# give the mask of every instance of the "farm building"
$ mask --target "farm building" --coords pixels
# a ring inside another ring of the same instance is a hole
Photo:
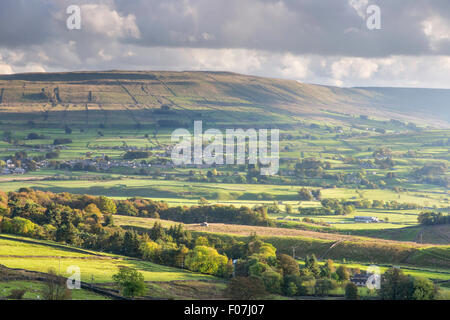
[[[366,286],[368,280],[371,274],[356,274],[350,278],[350,281],[354,283],[357,286],[363,287]]]
[[[355,216],[354,219],[355,222],[368,223],[375,223],[379,222],[379,219],[377,217],[367,216]]]

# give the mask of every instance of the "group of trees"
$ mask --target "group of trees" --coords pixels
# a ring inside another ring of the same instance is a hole
[[[183,229],[181,225],[173,226],[167,229],[163,228],[160,223],[155,222],[153,228],[147,233],[142,236],[139,246],[136,248],[140,253],[142,259],[151,261],[157,263],[182,268],[186,268],[192,271],[224,277],[228,277],[231,273],[231,263],[227,255],[222,252],[224,248],[220,248],[222,253],[221,255],[215,247],[204,237],[193,238],[190,232]]]
[[[228,288],[229,295],[236,295],[232,298],[252,298],[251,295],[262,295],[266,292],[280,294],[282,293],[282,289],[283,277],[285,273],[294,272],[290,268],[298,270],[298,263],[289,256],[290,260],[287,262],[283,259],[285,255],[276,255],[276,249],[271,244],[265,243],[254,235],[247,244],[241,243],[237,243],[234,248],[235,258],[239,257],[235,263],[234,274],[237,279],[241,279],[244,284],[247,283],[254,289],[258,289],[256,293],[252,293],[247,289],[241,290],[242,284],[241,282],[232,281]],[[291,268],[285,266],[291,262]],[[242,295],[249,295],[249,297],[242,297]]]
[[[277,254],[275,259],[263,260],[259,260],[251,256],[245,261],[246,265],[240,268],[236,267],[236,277],[230,281],[227,290],[228,294],[234,299],[254,299],[263,297],[266,293],[275,293],[290,296],[303,296],[307,295],[324,296],[331,294],[334,289],[343,288],[345,298],[355,300],[360,298],[360,293],[357,286],[350,281],[351,275],[362,273],[359,269],[350,269],[342,265],[335,267],[331,259],[320,265],[314,255],[306,256],[304,265],[300,268],[298,263],[290,256],[283,254]],[[381,277],[380,289],[373,289],[372,295],[385,300],[433,300],[438,296],[439,288],[430,280],[418,277],[406,276],[399,268],[390,268]]]
[[[351,214],[355,212],[355,208],[362,209],[369,209],[373,208],[377,209],[400,210],[407,210],[416,209],[420,208],[420,205],[413,203],[400,203],[394,200],[390,201],[376,200],[369,200],[367,199],[357,200],[335,199],[327,198],[322,200],[321,201],[321,207],[305,207],[307,208],[299,207],[298,209],[300,214],[305,215],[346,215]]]
[[[186,223],[200,223],[206,221],[211,222],[250,225],[266,225],[270,224],[269,218],[267,214],[267,209],[262,207],[253,208],[253,209],[243,206],[239,208],[233,206],[215,205],[201,205],[188,207],[184,206],[172,207],[169,208],[166,203],[153,201],[146,199],[132,198],[130,199],[117,201],[117,214],[126,215],[158,218]]]
[[[247,256],[249,251],[245,243],[224,242],[220,240],[212,240],[200,237],[195,238],[180,225],[164,228],[158,222],[149,230],[140,234],[133,230],[125,229],[114,225],[113,213],[148,216],[160,214],[176,218],[177,211],[171,211],[165,203],[141,199],[134,199],[115,201],[109,198],[63,193],[57,194],[22,188],[18,192],[0,193],[0,232],[15,234],[60,242],[89,249],[111,252],[144,259],[166,265],[184,268],[194,271],[224,277],[230,277],[232,270],[230,258],[239,258]],[[183,210],[180,220],[198,219],[203,222],[206,214],[212,220],[222,215],[228,219],[250,223],[258,221],[258,211],[236,209],[231,207],[217,207],[202,206]]]
[[[145,159],[147,158],[151,155],[150,152],[146,151],[128,151],[123,155],[123,159],[129,160],[140,159]]]
[[[262,287],[265,292],[290,296],[314,295],[323,296],[328,295],[330,291],[339,287],[349,280],[350,273],[348,269],[343,266],[335,268],[331,259],[321,266],[314,255],[307,256],[303,267],[301,269],[298,262],[290,256],[285,254],[277,254],[274,247],[255,238],[252,242],[249,243],[250,255],[245,259],[239,259],[235,268],[235,274],[236,278],[231,281],[228,288],[229,294],[238,299],[246,298],[245,299],[263,295]]]
[[[419,182],[437,185],[447,187],[450,185],[450,178],[447,173],[448,171],[448,165],[443,162],[432,162],[424,165],[424,166],[413,171],[411,175],[419,181]]]
[[[450,224],[450,215],[446,214],[444,214],[441,212],[421,212],[418,217],[418,221],[420,224],[427,225],[429,225]]]
[[[323,176],[325,170],[331,169],[331,165],[329,162],[325,162],[312,158],[308,158],[301,160],[295,164],[294,170],[297,177],[301,177],[320,178]]]
[[[346,201],[335,199],[323,199],[321,202],[322,207],[308,207],[304,208],[300,207],[298,209],[300,214],[305,215],[347,215],[352,213],[355,211],[355,207],[351,204],[344,202]]]
[[[56,194],[23,188],[16,192],[0,193],[0,232],[4,232],[60,242],[89,249],[115,253],[147,260],[160,264],[182,268],[226,278],[235,277],[230,283],[227,292],[235,298],[253,298],[269,293],[288,295],[328,295],[330,291],[340,286],[345,286],[346,294],[353,298],[354,288],[347,284],[352,271],[343,266],[335,268],[331,259],[320,265],[315,255],[307,256],[302,267],[290,256],[278,253],[273,245],[264,242],[256,236],[252,236],[246,241],[238,241],[234,238],[224,238],[212,235],[195,237],[180,225],[174,225],[166,229],[157,221],[151,229],[145,229],[139,233],[135,230],[114,226],[113,215],[117,213],[138,215],[165,214],[171,212],[165,203],[141,199],[133,199],[117,201],[102,196],[76,195],[65,193]],[[387,298],[427,299],[435,297],[430,291],[434,286],[429,281],[407,277],[394,273],[391,280],[389,272],[380,289],[380,297]],[[124,269],[113,279],[122,287],[122,291],[129,290],[126,294],[132,296],[142,294],[140,275]],[[186,213],[186,220],[188,215],[201,217],[210,210],[227,209],[219,207],[213,208],[204,204]],[[219,211],[211,216],[222,214],[226,215],[225,211]],[[133,280],[133,284],[129,286],[123,281]],[[391,286],[398,285],[400,289]]]
[[[390,268],[381,276],[381,286],[378,292],[380,298],[384,300],[432,300],[436,298],[439,289],[433,282],[427,279],[418,277],[406,276],[399,268]]]
[[[307,201],[320,200],[321,198],[321,193],[320,189],[315,190],[311,190],[306,188],[301,188],[298,192],[300,202],[301,201]]]
[[[57,145],[68,144],[72,143],[72,139],[66,138],[56,138],[58,139],[54,139],[53,144],[53,145]]]
[[[35,140],[42,139],[46,139],[45,135],[33,132],[28,134],[26,139],[29,140]]]
[[[347,215],[352,213],[356,210],[353,204],[347,203],[345,201],[341,201],[337,199],[324,199],[321,201],[321,205],[326,209],[330,210],[336,215]]]

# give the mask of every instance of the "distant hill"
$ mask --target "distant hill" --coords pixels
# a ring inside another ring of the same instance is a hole
[[[319,120],[331,120],[335,122],[346,122],[361,115],[387,120],[394,119],[419,125],[431,125],[437,127],[450,127],[450,90],[441,89],[389,88],[344,88],[301,83],[297,81],[250,76],[226,72],[178,72],[154,71],[150,72],[130,71],[106,71],[100,72],[36,73],[0,75],[0,113],[40,112],[55,112],[90,111],[97,112],[99,118],[101,113],[119,111],[130,116],[136,123],[145,122],[147,117],[151,118],[147,110],[164,109],[191,111],[211,116],[216,121],[233,121],[255,123],[289,123],[304,119]],[[197,115],[193,113],[191,120]]]

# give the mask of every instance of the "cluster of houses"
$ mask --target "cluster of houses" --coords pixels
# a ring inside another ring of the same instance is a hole
[[[148,146],[144,147],[130,146],[124,144],[120,146],[115,146],[93,145],[89,145],[88,148],[94,150],[110,150],[131,151],[151,151],[162,156],[170,156],[171,152],[173,146],[169,145],[161,145],[148,147]]]
[[[5,160],[5,166],[0,169],[0,174],[3,175],[9,175],[13,174],[20,175],[25,174],[28,170],[27,163],[22,163],[20,167],[16,165],[16,163],[10,159]],[[35,169],[45,168],[49,165],[47,160],[43,160],[35,163]],[[31,158],[27,158],[27,160],[31,160]]]
[[[143,147],[129,146],[125,144],[124,145],[118,146],[91,145],[87,146],[91,149],[96,150],[113,150],[132,151],[150,151],[153,149],[149,147]]]
[[[25,169],[18,167],[17,168],[14,162],[8,159],[6,162],[6,166],[1,169],[1,173],[2,175],[15,174],[23,174],[27,171]]]
[[[120,159],[116,160],[110,159],[106,160],[104,156],[98,156],[91,159],[77,159],[65,161],[61,163],[61,166],[69,167],[73,169],[79,169],[83,168],[94,167],[98,170],[102,171],[106,171],[115,168],[124,168],[139,169],[153,167],[170,167],[174,166],[165,159],[161,159],[153,160],[152,163],[149,163],[138,160],[128,160]]]
[[[122,145],[124,146],[99,146],[91,146],[88,148],[95,150],[107,150],[140,151],[147,151],[152,150],[157,159],[153,159],[151,165],[138,160],[113,160],[107,159],[104,154],[93,158],[85,159],[75,159],[60,162],[61,167],[71,168],[74,169],[91,168],[95,167],[98,171],[105,171],[118,167],[137,169],[152,167],[160,167],[165,168],[173,166],[163,157],[170,158],[171,146],[147,147],[141,147]],[[6,165],[2,168],[0,168],[0,174],[4,175],[19,174],[25,174],[28,170],[26,163],[22,162],[21,167],[17,166],[15,162],[10,159],[5,160]],[[57,152],[68,149],[68,147],[64,145],[35,145],[31,146],[28,146],[27,152],[37,152],[41,153],[50,152]],[[50,160],[43,160],[34,162],[34,169],[48,168],[51,165]],[[8,149],[5,151],[14,152],[22,151],[23,148],[19,149]],[[86,155],[90,156],[92,152],[87,152]],[[33,160],[30,156],[27,160]]]
[[[165,167],[163,168],[173,167],[173,164],[169,163],[164,159],[154,161],[152,164],[134,160],[106,160],[102,157],[96,157],[92,159],[77,159],[64,161],[60,163],[61,167],[69,168],[77,170],[82,170],[88,168],[95,168],[100,171],[106,171],[115,168],[124,168],[139,169],[153,167]],[[17,167],[11,160],[6,160],[6,166],[0,170],[1,175],[18,174],[23,174],[27,172],[26,164],[21,167]],[[49,167],[51,161],[45,160],[36,162],[36,169],[45,168]]]

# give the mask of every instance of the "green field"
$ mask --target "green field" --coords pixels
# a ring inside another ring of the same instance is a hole
[[[42,291],[45,285],[41,282],[33,281],[9,281],[5,282],[0,282],[0,296],[7,297],[14,290],[26,290],[26,291],[23,297],[25,299],[29,299],[36,300],[42,299]],[[104,296],[82,289],[72,290],[71,295],[72,300],[111,300]]]
[[[150,262],[113,255],[101,253],[100,256],[89,256],[85,254],[52,248],[47,246],[44,241],[43,245],[22,243],[18,238],[10,238],[14,240],[1,240],[0,245],[0,264],[10,268],[18,268],[35,271],[46,272],[51,268],[64,274],[68,266],[77,265],[81,270],[81,280],[85,282],[99,283],[112,281],[112,275],[118,272],[120,266],[126,266],[138,269],[142,272],[146,281],[200,280],[214,280],[214,277],[169,267],[158,265]],[[17,254],[11,255],[11,249],[17,249]]]
[[[120,266],[126,266],[136,269],[143,274],[147,287],[147,296],[157,298],[194,299],[203,297],[204,295],[192,296],[192,290],[205,290],[205,299],[209,293],[222,298],[225,285],[223,281],[212,276],[190,272],[185,270],[158,265],[150,262],[114,255],[86,250],[85,254],[78,252],[80,249],[67,246],[61,246],[52,242],[34,240],[27,238],[1,235],[4,239],[0,239],[0,264],[9,268],[21,269],[46,273],[51,269],[64,276],[71,276],[70,272],[66,275],[67,266],[76,266],[80,268],[81,274],[81,281],[94,284],[101,287],[115,289],[111,276],[118,272]],[[6,297],[15,289],[26,289],[25,299],[39,299],[43,296],[41,292],[44,285],[42,282],[30,280],[0,281],[0,297]],[[72,300],[103,300],[108,298],[84,289],[79,290],[72,290]],[[26,243],[22,241],[30,241],[34,243]]]

